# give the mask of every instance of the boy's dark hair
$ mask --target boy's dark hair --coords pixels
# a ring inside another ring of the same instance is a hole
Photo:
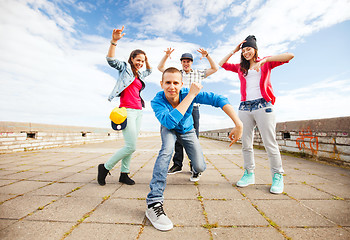
[[[172,67],[168,67],[170,68],[165,69],[162,75],[162,82],[164,79],[164,74],[168,72],[169,73],[179,73],[181,77],[181,82],[182,80],[182,75],[180,71],[181,70],[176,69],[178,68]]]

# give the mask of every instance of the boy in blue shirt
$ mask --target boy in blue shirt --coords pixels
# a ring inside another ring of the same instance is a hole
[[[212,93],[204,92],[200,92],[202,85],[199,83],[192,83],[190,88],[181,89],[183,84],[181,72],[175,68],[168,68],[163,72],[161,84],[163,91],[157,93],[151,103],[155,115],[161,124],[161,132],[162,146],[154,166],[152,179],[150,183],[150,191],[146,199],[148,207],[145,214],[155,228],[162,231],[166,231],[172,229],[173,225],[171,221],[164,212],[163,207],[164,198],[163,193],[165,189],[168,169],[174,149],[175,140],[179,139],[182,143],[192,163],[193,171],[193,177],[197,176],[206,169],[206,166],[200,144],[193,127],[193,120],[192,115],[193,103],[207,104],[215,107],[219,107],[232,119],[236,126],[232,130],[228,137],[232,140],[230,146],[240,138],[242,134],[243,125],[226,97]]]

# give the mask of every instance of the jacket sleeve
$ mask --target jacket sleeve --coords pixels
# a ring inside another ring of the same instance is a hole
[[[223,68],[228,71],[236,72],[237,73],[240,67],[240,65],[238,64],[225,63],[222,65],[222,69]]]
[[[141,73],[143,77],[144,78],[148,76],[152,73],[152,69],[147,69]]]
[[[120,61],[114,58],[108,57],[106,57],[108,64],[112,67],[116,69],[121,72],[121,71],[125,70],[126,66],[126,63],[122,61]]]
[[[210,92],[200,92],[196,97],[194,100],[195,103],[210,105],[214,107],[219,107],[221,108],[227,104],[231,104],[230,103],[227,98],[221,95]]]
[[[156,97],[151,101],[151,105],[156,117],[160,123],[162,125],[168,129],[173,129],[176,127],[183,117],[183,116],[177,109],[169,110],[169,109],[163,99],[158,95],[156,95]]]
[[[289,63],[289,61],[284,62],[274,61],[272,62],[268,62],[266,63],[269,69],[272,69],[278,66],[280,66],[286,63]],[[269,56],[263,58],[263,59],[268,57]]]

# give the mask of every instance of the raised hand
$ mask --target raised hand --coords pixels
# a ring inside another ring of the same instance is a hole
[[[205,57],[207,57],[208,53],[205,49],[201,48],[200,47],[197,51],[203,55],[201,56],[200,60]]]
[[[234,54],[240,50],[243,43],[247,41],[245,40],[243,41],[237,45],[235,49],[233,50],[233,54]]]
[[[166,48],[168,49],[164,51],[169,58],[172,58],[170,57],[171,53],[176,49],[172,49],[170,46],[170,48]]]
[[[194,96],[197,96],[199,92],[200,92],[203,87],[200,83],[196,82],[192,82],[192,85],[191,83],[189,94],[194,94]]]
[[[123,34],[124,27],[123,25],[121,29],[113,29],[112,37],[112,41],[115,42],[116,42],[122,38],[125,34],[124,32]]]

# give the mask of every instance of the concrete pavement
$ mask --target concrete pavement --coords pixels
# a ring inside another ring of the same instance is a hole
[[[319,239],[350,239],[350,169],[331,166],[299,158],[282,155],[285,172],[285,193],[278,195],[269,194],[271,176],[266,153],[262,150],[256,150],[256,184],[245,188],[236,188],[235,183],[243,174],[243,160],[239,144],[228,149],[228,143],[201,138],[201,144],[208,167],[197,184],[189,181],[189,168],[186,164],[183,172],[168,176],[168,183],[165,192],[164,210],[175,225],[174,229],[168,232],[160,232],[153,228],[145,217],[146,204],[145,199],[148,192],[153,167],[160,145],[160,137],[139,138],[138,150],[134,154],[131,165],[131,174],[136,183],[133,187],[119,183],[120,162],[112,171],[105,186],[99,186],[96,181],[97,165],[104,162],[123,144],[122,140],[29,152],[23,152],[0,155],[0,239],[36,239],[157,239]]]

